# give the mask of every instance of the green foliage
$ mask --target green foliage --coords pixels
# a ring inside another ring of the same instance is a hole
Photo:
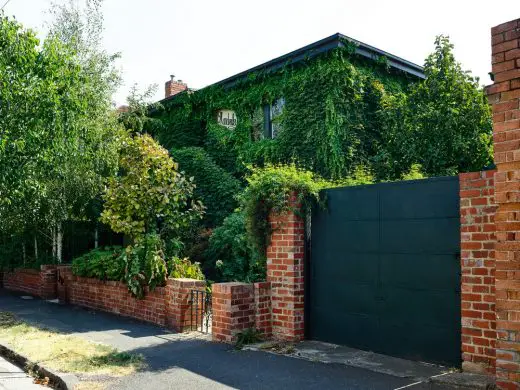
[[[72,271],[75,275],[103,280],[111,280],[118,281],[123,280],[125,272],[125,264],[121,256],[123,251],[123,248],[115,246],[94,249],[87,253],[72,260]]]
[[[217,269],[220,280],[225,281],[254,282],[265,280],[265,257],[259,253],[249,239],[246,230],[246,221],[244,213],[240,211],[236,211],[225,219],[221,226],[213,230],[206,253],[207,262]]]
[[[453,46],[447,37],[440,35],[435,42],[435,51],[426,59],[425,70],[426,80],[415,88],[409,99],[409,133],[402,132],[413,141],[413,161],[422,165],[423,172],[430,176],[453,175],[459,172],[480,170],[492,162],[492,122],[490,108],[484,90],[480,87],[478,78],[472,77],[470,73],[462,70],[460,63],[456,62],[453,53]]]
[[[157,133],[159,140],[170,146],[172,140],[179,140],[192,134],[193,123],[199,123],[196,138],[188,142],[180,141],[175,146],[202,146],[217,164],[233,175],[240,177],[247,173],[243,166],[250,164],[260,166],[269,163],[289,163],[295,159],[303,167],[329,179],[340,180],[353,175],[356,167],[365,166],[373,173],[375,181],[397,180],[409,171],[413,164],[421,164],[425,175],[451,175],[460,171],[479,170],[491,161],[491,117],[482,87],[453,58],[452,47],[444,36],[436,39],[436,51],[426,60],[425,73],[427,78],[423,81],[391,68],[384,56],[374,62],[357,56],[350,46],[321,55],[297,65],[287,65],[275,73],[253,73],[229,89],[212,86],[190,94],[183,94],[167,102],[163,110],[156,111],[154,115],[163,121],[165,127]],[[280,97],[284,97],[286,103],[279,121],[281,128],[276,139],[264,139],[262,132],[262,106],[271,104]],[[216,124],[215,111],[223,108],[235,110],[238,118],[237,127],[232,131]]]
[[[296,196],[294,202],[302,206],[302,217],[312,204],[320,202],[319,190],[332,185],[309,170],[299,169],[294,163],[290,165],[268,165],[264,168],[250,168],[251,172],[246,178],[248,185],[241,196],[241,206],[244,211],[246,222],[246,228],[249,238],[258,252],[264,254],[267,246],[271,231],[268,217],[270,213],[283,214],[291,211],[300,213],[300,209],[295,209],[290,197]]]
[[[124,280],[127,285],[130,292],[138,298],[144,298],[146,286],[153,291],[155,287],[164,285],[168,274],[164,251],[164,243],[158,234],[148,234],[139,238],[134,245],[129,245],[122,254],[121,258],[125,266],[125,271]]]
[[[87,209],[91,201],[102,189],[104,178],[117,171],[117,152],[119,143],[120,129],[112,112],[111,97],[120,80],[114,65],[115,56],[100,49],[102,22],[98,1],[88,0],[85,14],[72,3],[53,7],[54,20],[44,41],[39,42],[35,33],[0,13],[0,45],[2,54],[0,61],[0,172],[0,217],[2,221],[0,232],[22,235],[32,241],[32,236],[41,230],[41,237],[49,237],[53,244],[52,254],[61,259],[62,227],[63,221],[88,219]],[[48,242],[41,249],[51,249]]]
[[[107,190],[103,196],[105,203],[101,217],[101,221],[107,224],[116,232],[124,233],[136,240],[149,233],[158,233],[165,229],[179,235],[183,228],[187,228],[193,219],[201,218],[202,212],[202,205],[191,198],[195,186],[191,180],[187,180],[178,170],[177,164],[172,160],[167,151],[148,135],[137,134],[132,138],[127,139],[122,148],[120,162],[121,174],[109,179]]]
[[[241,349],[244,345],[253,344],[259,342],[263,340],[262,333],[258,330],[254,328],[248,328],[237,334],[236,336],[235,349]]]
[[[419,164],[413,164],[409,171],[402,176],[402,180],[414,180],[421,179],[425,178],[425,176],[422,172],[422,166]]]
[[[130,93],[127,99],[128,106],[126,107],[126,111],[120,113],[119,120],[128,131],[142,133],[143,131],[154,133],[160,132],[162,128],[162,121],[147,115],[150,110],[158,110],[162,108],[161,103],[150,103],[150,100],[154,95],[158,85],[152,85],[146,88],[143,92],[139,92],[136,83],[131,88]]]
[[[187,278],[199,280],[204,280],[205,278],[199,263],[195,262],[195,263],[191,262],[188,258],[183,258],[175,257],[168,261],[168,268],[170,271],[170,277],[175,278]]]
[[[240,189],[240,183],[230,174],[216,164],[203,148],[197,147],[188,147],[170,151],[172,156],[179,165],[179,169],[189,177],[193,177],[196,184],[193,194],[196,198],[201,200],[205,207],[204,224],[211,227],[220,225],[226,216],[230,214],[237,206],[236,196]]]

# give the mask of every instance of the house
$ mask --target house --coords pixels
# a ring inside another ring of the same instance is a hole
[[[425,78],[422,67],[399,57],[338,33],[239,73],[197,91],[190,89],[186,83],[172,76],[165,84],[165,97],[161,102],[160,109],[155,108],[152,115],[163,124],[150,130],[166,148],[202,147],[223,168],[234,174],[240,174],[239,160],[241,165],[295,159],[326,177],[344,177],[371,158],[384,146],[384,135],[376,134],[386,128],[378,114],[380,106],[391,104],[391,96],[406,93],[410,85]]]

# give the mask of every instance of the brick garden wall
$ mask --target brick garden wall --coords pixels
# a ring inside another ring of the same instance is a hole
[[[488,171],[459,174],[460,190],[461,237],[461,295],[462,347],[463,369],[470,372],[482,372],[494,375],[496,355],[495,351],[496,337],[495,292],[495,262],[494,243],[496,239],[495,230],[494,215],[497,207],[494,200],[494,177],[495,171]]]
[[[45,298],[59,298],[60,302],[67,303],[129,317],[182,331],[190,329],[192,325],[191,308],[191,290],[205,291],[206,285],[205,281],[189,279],[168,279],[166,285],[147,292],[143,299],[137,299],[130,294],[125,283],[113,281],[102,281],[97,279],[74,276],[69,265],[59,265],[57,266],[42,266],[42,271],[20,269],[4,274],[4,287],[9,290],[20,291]]]
[[[46,299],[52,299],[56,298],[56,266],[50,265],[41,266],[41,270],[17,268],[12,271],[5,271],[3,274],[3,287],[10,290],[23,292]]]

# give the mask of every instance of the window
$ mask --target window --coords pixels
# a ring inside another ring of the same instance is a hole
[[[272,139],[276,138],[282,127],[281,118],[284,108],[285,104],[285,100],[283,97],[276,100],[270,105],[264,105],[264,137],[267,138]]]

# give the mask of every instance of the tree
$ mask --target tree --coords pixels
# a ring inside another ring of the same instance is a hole
[[[111,96],[120,81],[114,66],[115,56],[106,53],[99,47],[102,28],[100,1],[86,0],[86,11],[81,11],[73,2],[54,8],[55,22],[51,25],[49,35],[41,44],[32,31],[25,29],[17,22],[1,15],[0,36],[2,55],[0,62],[0,140],[0,167],[3,173],[0,179],[0,218],[7,223],[1,227],[10,234],[32,230],[51,238],[53,255],[61,261],[64,220],[86,219],[88,207],[102,188],[105,177],[116,173],[119,141],[122,135],[111,105]]]
[[[490,109],[484,90],[479,84],[479,79],[471,76],[470,72],[462,70],[460,63],[456,62],[453,52],[454,47],[446,36],[441,35],[435,39],[435,50],[426,60],[424,70],[427,78],[414,89],[408,100],[408,124],[409,132],[403,132],[402,138],[409,137],[413,145],[405,152],[413,162],[421,164],[423,172],[430,176],[445,175],[452,175],[460,172],[480,170],[492,162],[492,121]]]
[[[105,203],[101,218],[103,222],[108,224],[116,232],[123,233],[138,241],[148,234],[170,232],[179,235],[183,228],[188,227],[192,219],[201,217],[204,207],[198,202],[193,200],[192,196],[195,186],[192,179],[186,179],[178,170],[178,166],[170,157],[168,151],[160,146],[151,136],[137,134],[132,138],[128,138],[122,146],[120,164],[121,174],[109,179],[107,190],[103,196]]]

